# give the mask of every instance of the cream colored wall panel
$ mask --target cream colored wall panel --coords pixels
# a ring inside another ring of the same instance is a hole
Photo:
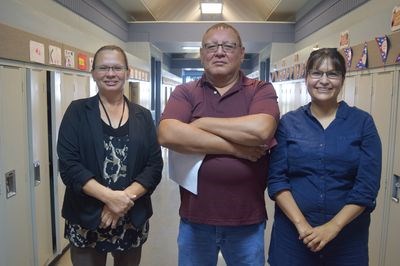
[[[1,260],[0,264],[10,266],[33,265],[34,260],[32,247],[33,243],[32,230],[30,202],[30,183],[28,177],[28,159],[27,126],[26,113],[27,115],[26,103],[25,70],[17,67],[0,66],[0,136],[1,145],[0,154],[0,177],[4,183],[1,193],[0,202],[0,215],[1,219],[0,234],[0,252]],[[15,195],[9,191],[10,183],[6,184],[5,179],[5,174],[10,171],[15,171]]]
[[[391,113],[392,107],[391,102],[393,90],[393,71],[387,72],[379,72],[373,74],[373,85],[371,101],[371,113],[373,117],[381,139],[382,145],[382,163],[381,186],[377,199],[377,205],[375,210],[372,214],[369,243],[370,251],[370,265],[379,265],[380,248],[382,245],[381,239],[383,227],[385,192],[385,185],[389,180],[387,164],[389,159],[388,156],[389,146]]]
[[[28,115],[30,136],[31,159],[29,165],[31,169],[29,178],[34,179],[34,164],[39,164],[40,174],[39,173],[40,180],[36,180],[34,185],[33,192],[34,217],[35,221],[34,226],[36,259],[39,265],[44,265],[49,262],[53,254],[52,239],[51,211],[50,180],[49,172],[48,135],[47,106],[47,93],[46,70],[28,70],[27,81],[28,98],[30,111]]]
[[[372,75],[370,74],[365,74],[357,77],[358,79],[356,85],[355,96],[355,100],[354,102],[355,106],[368,112],[370,112],[371,107],[372,85],[373,85],[372,80]]]

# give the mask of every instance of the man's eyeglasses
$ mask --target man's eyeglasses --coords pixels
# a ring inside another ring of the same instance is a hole
[[[96,66],[94,69],[98,72],[104,74],[109,72],[110,70],[114,72],[115,73],[119,74],[127,70],[128,69],[124,66],[118,65],[113,66],[99,65],[101,66]]]
[[[308,72],[310,77],[314,79],[320,79],[323,77],[324,73],[328,79],[330,79],[334,80],[339,79],[342,77],[342,73],[339,71],[329,71],[325,72],[317,70],[311,70]]]
[[[219,46],[221,46],[223,51],[226,53],[233,53],[237,46],[237,44],[235,43],[226,42],[226,43],[219,44],[217,43],[205,43],[203,46],[204,50],[205,48],[208,53],[214,53],[218,51]]]

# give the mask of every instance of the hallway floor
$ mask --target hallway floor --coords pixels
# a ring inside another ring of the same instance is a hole
[[[165,149],[163,149],[164,167],[162,179],[158,187],[152,196],[153,209],[154,213],[150,220],[150,230],[149,237],[143,248],[141,265],[146,266],[177,266],[177,245],[176,241],[178,233],[179,218],[178,213],[180,199],[179,198],[179,190],[178,185],[168,178],[168,164],[167,153]],[[58,266],[72,266],[69,250],[68,249],[55,265]],[[217,266],[226,266],[226,265],[221,255]],[[112,256],[108,255],[107,266],[112,266]],[[269,236],[270,224],[267,222],[267,229],[264,235]],[[270,218],[272,214],[268,208]],[[266,250],[267,248],[267,242],[266,243]]]
[[[150,231],[148,240],[143,247],[141,265],[146,266],[173,266],[177,265],[177,247],[176,240],[178,232],[179,216],[178,218],[179,200],[179,186],[167,177],[168,169],[167,161],[168,162],[166,149],[163,148],[164,167],[162,180],[152,196],[153,211],[154,213],[150,220]],[[57,263],[56,266],[72,266],[69,250],[67,250]],[[107,266],[113,265],[112,255],[108,255]]]

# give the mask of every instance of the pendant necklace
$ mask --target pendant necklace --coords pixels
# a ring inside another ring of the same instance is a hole
[[[104,105],[99,95],[99,100],[104,111],[108,120],[110,126],[112,127],[111,121]],[[120,127],[123,119],[125,106],[125,100],[124,98],[123,104],[123,108],[122,113],[118,126],[118,128]]]

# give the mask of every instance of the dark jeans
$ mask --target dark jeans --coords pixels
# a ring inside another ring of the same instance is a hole
[[[71,245],[70,250],[72,264],[75,266],[105,266],[107,258],[107,252],[100,252],[93,248],[79,248]],[[114,259],[114,266],[139,266],[141,258],[142,245],[138,247],[129,249],[125,251],[116,251],[110,252]]]

